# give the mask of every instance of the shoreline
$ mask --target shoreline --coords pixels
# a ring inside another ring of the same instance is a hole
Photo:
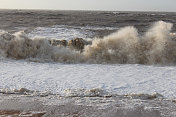
[[[97,117],[108,117],[106,116],[112,117],[116,116],[123,117],[158,117],[168,117],[166,116],[174,117],[176,114],[176,106],[174,100],[170,100],[159,98],[148,98],[148,99],[136,97],[121,97],[123,96],[115,97],[63,97],[50,95],[45,97],[35,96],[25,95],[5,94],[1,94],[0,97],[0,116],[12,116],[16,117],[21,116],[21,117],[25,116],[32,117],[42,117],[40,116],[47,117],[88,117],[92,116]]]

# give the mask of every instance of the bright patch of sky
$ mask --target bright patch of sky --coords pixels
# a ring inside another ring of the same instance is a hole
[[[0,8],[3,9],[44,9],[63,10],[100,10],[127,11],[171,11],[176,12],[176,6],[175,8],[176,2],[176,0],[0,0]]]

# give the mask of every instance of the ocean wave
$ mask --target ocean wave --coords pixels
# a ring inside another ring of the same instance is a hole
[[[97,38],[93,39],[91,44],[85,45],[83,50],[79,51],[69,47],[59,46],[53,46],[49,43],[48,39],[42,38],[30,38],[22,31],[13,34],[3,31],[0,32],[0,56],[9,58],[18,59],[23,59],[51,61],[70,63],[110,63],[117,64],[115,63],[126,64],[174,64],[176,61],[176,37],[175,33],[170,33],[173,25],[170,23],[159,21],[154,23],[152,27],[143,35],[139,35],[137,29],[131,26],[125,27],[120,29],[114,33],[104,37],[105,38]]]

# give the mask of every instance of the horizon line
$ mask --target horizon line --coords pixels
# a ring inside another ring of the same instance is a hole
[[[26,9],[22,8],[0,8],[0,10],[26,10],[41,11],[93,11],[108,12],[159,12],[157,13],[161,12],[172,13],[176,13],[175,11],[169,11],[155,10],[104,10],[96,9],[92,10],[88,9],[79,9],[81,10],[77,9],[46,9],[40,8],[42,9],[38,8],[24,8]]]

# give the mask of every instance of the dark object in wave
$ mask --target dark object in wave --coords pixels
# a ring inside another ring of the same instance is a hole
[[[91,41],[87,41],[81,38],[76,38],[68,41],[66,40],[49,40],[49,43],[54,46],[60,46],[69,47],[69,48],[77,50],[81,52],[83,51],[85,45],[90,45],[91,43]]]

